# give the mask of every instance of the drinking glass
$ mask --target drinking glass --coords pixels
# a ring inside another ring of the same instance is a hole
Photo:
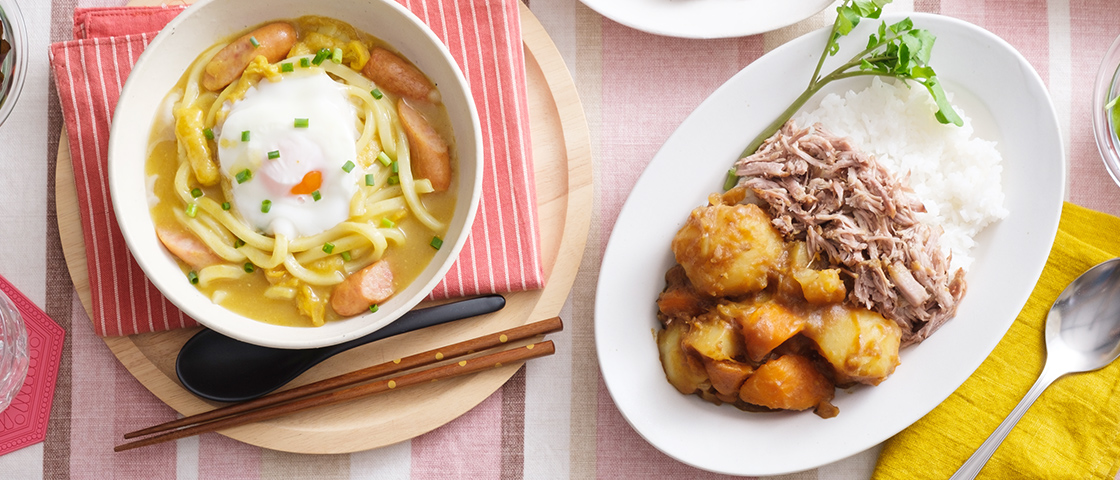
[[[4,292],[0,290],[0,412],[8,407],[24,383],[29,363],[28,341],[27,332],[23,319],[16,307]]]

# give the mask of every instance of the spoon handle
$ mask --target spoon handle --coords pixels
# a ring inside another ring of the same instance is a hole
[[[1034,384],[1012,411],[949,480],[966,480],[975,478],[1006,437],[1025,413],[1046,388],[1064,373],[1052,371],[1051,365],[1047,364]]]

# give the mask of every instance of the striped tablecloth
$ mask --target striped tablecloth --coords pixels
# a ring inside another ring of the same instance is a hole
[[[318,478],[708,478],[717,477],[673,461],[646,444],[620,417],[599,377],[592,338],[595,286],[603,249],[617,214],[643,166],[687,114],[727,78],[768,50],[831,19],[830,12],[783,30],[745,38],[698,41],[652,36],[608,21],[575,0],[533,0],[528,4],[558,46],[574,78],[590,124],[595,155],[595,211],[580,273],[563,314],[569,328],[555,339],[563,346],[558,355],[528,366],[483,404],[450,424],[415,439],[378,450],[345,455],[310,456],[263,450],[213,434],[179,441],[170,447],[122,454],[110,453],[118,433],[169,415],[168,408],[135,381],[94,333],[69,280],[57,233],[54,202],[54,168],[62,117],[49,74],[47,44],[71,38],[73,8],[123,4],[121,0],[19,0],[31,34],[32,62],[24,92],[11,118],[0,132],[0,271],[68,331],[47,441],[0,457],[0,479],[135,478]],[[1090,129],[1089,95],[1100,58],[1120,30],[1120,3],[1113,0],[898,0],[888,9],[941,13],[965,19],[998,34],[1022,52],[1046,82],[1055,103],[1069,158],[1069,201],[1104,212],[1120,215],[1120,192],[1101,164]],[[876,448],[834,464],[787,477],[799,479],[868,479],[878,453]]]

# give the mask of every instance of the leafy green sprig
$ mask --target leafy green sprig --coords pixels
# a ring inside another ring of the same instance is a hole
[[[944,124],[963,125],[963,121],[953,109],[942,86],[929,62],[936,37],[927,30],[915,29],[910,17],[889,26],[883,21],[876,32],[870,35],[866,48],[828,74],[822,75],[822,69],[827,58],[836,55],[840,49],[839,40],[850,33],[863,19],[879,19],[884,6],[892,0],[847,0],[836,9],[838,13],[826,46],[821,55],[807,89],[750,143],[743,153],[744,157],[754,153],[764,141],[776,132],[815,94],[832,81],[859,76],[882,76],[914,81],[926,87],[937,104],[938,110],[935,114],[938,121]]]

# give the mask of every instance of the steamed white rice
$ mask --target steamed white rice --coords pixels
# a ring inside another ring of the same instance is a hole
[[[971,121],[961,109],[955,108],[965,122],[963,127],[939,124],[934,116],[936,105],[926,88],[915,84],[909,89],[900,81],[875,78],[870,86],[859,92],[849,91],[842,96],[831,94],[822,99],[818,109],[801,112],[794,118],[798,126],[819,123],[834,134],[848,137],[862,150],[875,156],[879,163],[904,178],[924,204],[927,211],[921,220],[942,227],[941,248],[952,255],[952,268],[968,268],[973,260],[971,253],[976,235],[991,223],[1007,217],[1001,179],[1001,156],[994,142],[975,138]]]

